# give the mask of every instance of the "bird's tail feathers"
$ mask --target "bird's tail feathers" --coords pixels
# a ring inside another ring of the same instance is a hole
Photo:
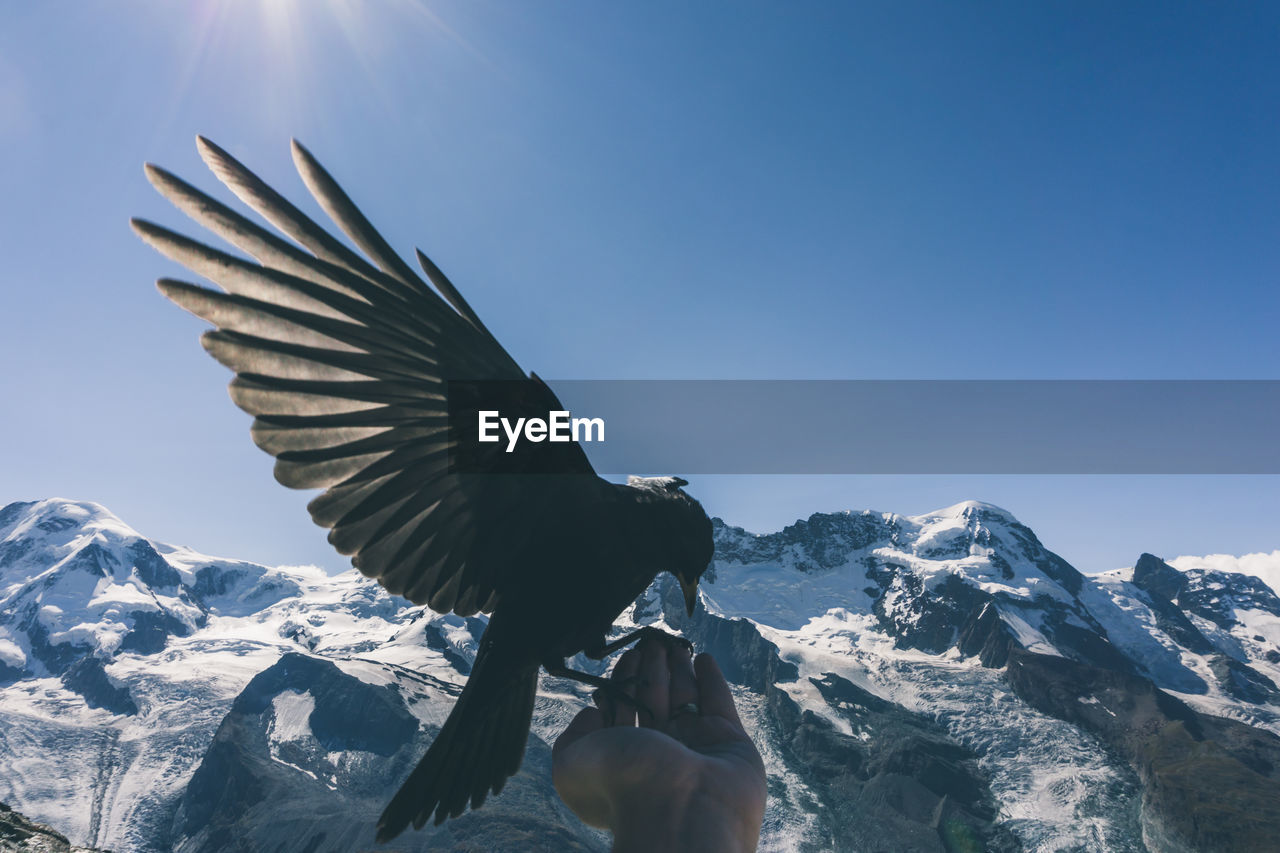
[[[462,814],[469,805],[477,809],[490,793],[499,793],[508,778],[518,770],[524,755],[538,683],[538,667],[501,671],[500,664],[481,653],[463,691],[433,743],[381,815],[378,823],[377,840],[382,843],[395,837],[411,823],[420,829],[435,812],[435,825]]]

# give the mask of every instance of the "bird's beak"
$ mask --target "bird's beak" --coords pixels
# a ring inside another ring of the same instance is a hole
[[[698,582],[696,579],[692,581],[688,581],[681,577],[677,577],[684,595],[687,613],[691,618],[694,613],[695,608],[698,598]]]

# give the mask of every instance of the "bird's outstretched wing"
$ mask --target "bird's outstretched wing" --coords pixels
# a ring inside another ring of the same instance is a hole
[[[312,195],[367,259],[326,231],[219,147],[200,137],[199,153],[219,179],[291,241],[283,239],[162,169],[148,164],[146,174],[155,187],[184,213],[257,261],[209,247],[153,223],[134,219],[133,228],[154,248],[223,288],[225,292],[166,278],[157,283],[166,297],[217,327],[201,337],[207,352],[237,373],[229,388],[234,403],[254,416],[252,436],[259,447],[276,457],[275,476],[286,487],[326,489],[307,507],[316,523],[330,529],[329,541],[361,570],[392,592],[438,611],[467,615],[495,607],[507,573],[518,570],[518,554],[563,489],[580,494],[603,486],[577,443],[526,443],[502,461],[505,472],[554,470],[580,476],[534,477],[465,474],[450,470],[449,381],[507,380],[518,384],[521,415],[563,409],[549,388],[534,377],[527,377],[440,270],[419,251],[417,256],[433,290],[388,245],[336,183],[303,146],[293,143],[294,162]]]

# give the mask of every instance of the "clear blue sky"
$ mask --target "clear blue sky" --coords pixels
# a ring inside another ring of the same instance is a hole
[[[57,495],[101,501],[147,535],[234,557],[343,567],[302,510],[308,496],[280,488],[224,391],[228,376],[195,342],[202,325],[159,297],[150,282],[177,270],[135,239],[125,224],[131,214],[184,225],[142,178],[142,161],[156,161],[208,189],[216,185],[195,154],[193,135],[207,134],[295,198],[302,190],[288,157],[289,136],[305,141],[400,250],[431,253],[525,368],[556,378],[1276,378],[1280,346],[1280,6],[1248,3],[1038,3],[339,2],[335,0],[156,1],[11,4],[0,32],[0,360],[0,502]],[[691,488],[714,514],[762,532],[814,511],[866,507],[915,514],[971,497],[1005,505],[1084,571],[1131,564],[1141,550],[1167,554],[1280,549],[1280,483],[1276,477],[699,477]]]

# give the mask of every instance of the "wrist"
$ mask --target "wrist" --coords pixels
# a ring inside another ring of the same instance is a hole
[[[639,853],[643,851],[662,850],[671,853],[714,850],[729,853],[750,853],[756,849],[762,816],[718,796],[716,791],[704,786],[693,790],[659,798],[647,798],[614,810],[610,827],[614,836],[613,853]]]

